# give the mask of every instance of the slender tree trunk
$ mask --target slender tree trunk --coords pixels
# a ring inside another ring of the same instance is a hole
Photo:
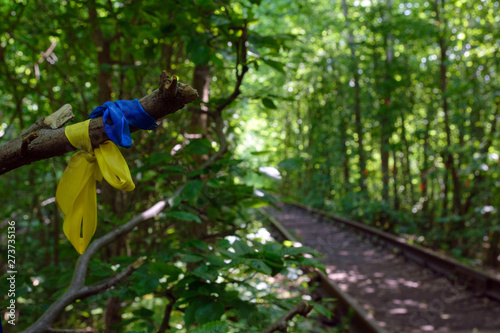
[[[446,75],[447,71],[447,47],[444,35],[447,23],[445,18],[441,18],[441,11],[444,16],[445,0],[435,0],[434,7],[438,24],[440,30],[438,38],[438,42],[440,50],[440,84],[442,105],[444,116],[444,122],[447,146],[444,155],[444,161],[446,170],[444,178],[444,192],[443,209],[442,216],[446,215],[448,212],[448,196],[450,191],[449,184],[449,177],[451,174],[453,185],[453,212],[457,213],[461,211],[460,192],[460,185],[457,171],[455,165],[453,154],[450,150],[451,148],[451,136],[449,108],[447,94],[447,79]]]
[[[342,164],[344,183],[344,194],[348,194],[350,190],[350,184],[349,180],[350,176],[349,161],[349,157],[346,144],[348,139],[347,136],[347,126],[348,124],[345,116],[341,110],[341,113],[339,129],[340,134],[341,146],[340,144],[341,150],[341,154]]]
[[[346,108],[343,106],[338,109],[339,115],[338,113],[339,124],[338,124],[340,144],[341,157],[343,180],[344,186],[343,191],[344,195],[349,194],[350,190],[350,180],[349,182],[350,174],[350,170],[349,157],[346,144],[348,141],[348,137],[347,132],[349,125],[349,118],[345,111]],[[345,93],[341,83],[338,80],[337,84],[338,96],[345,97]]]
[[[314,112],[315,108],[309,102],[308,104],[307,111],[308,125],[309,123],[307,137],[308,135],[307,147],[307,151],[312,152],[315,150],[315,139],[314,135],[317,131],[316,126],[317,121],[316,121]],[[305,180],[307,184],[312,184],[313,167],[311,162],[307,159],[305,162],[305,167],[306,173]]]
[[[408,74],[406,89],[409,102],[408,106],[405,111],[405,109],[401,109],[400,115],[401,119],[401,135],[403,143],[404,151],[404,163],[405,175],[404,183],[407,184],[405,187],[410,205],[413,206],[415,203],[415,187],[414,187],[411,169],[410,154],[411,141],[412,140],[408,141],[406,128],[407,123],[406,120],[406,110],[412,115],[415,103],[415,92],[413,88],[412,81],[412,75],[408,71],[407,76]],[[407,54],[409,50],[407,45],[405,43],[405,49],[404,62],[406,67],[410,69],[410,65]]]
[[[410,147],[409,143],[407,139],[406,126],[406,119],[404,110],[400,113],[402,126],[401,133],[403,143],[404,151],[404,163],[402,161],[402,167],[404,165],[406,180],[404,183],[407,184],[406,187],[408,195],[408,199],[412,207],[415,203],[414,190],[414,186],[412,182],[412,178],[410,158]]]
[[[206,112],[208,109],[206,105],[209,101],[209,88],[211,80],[210,71],[210,66],[197,64],[194,69],[193,76],[193,88],[197,90],[201,101],[198,111]],[[208,119],[207,114],[199,112],[192,112],[190,122],[190,134],[192,138],[201,137],[206,137],[208,133]],[[204,239],[208,233],[208,223],[204,222],[189,227],[190,229],[189,237],[196,239]],[[202,156],[196,155],[194,158],[196,166],[197,167],[203,164],[204,160],[208,160],[208,156]],[[188,269],[194,269],[197,265],[194,263],[188,263]]]
[[[201,111],[207,111],[206,103],[208,103],[209,99],[209,87],[211,80],[210,73],[210,69],[209,65],[201,65],[199,64],[195,66],[193,76],[193,88],[197,90],[200,97],[201,102],[200,107]],[[191,121],[190,130],[191,134],[200,134],[203,136],[207,136],[207,116],[208,115],[196,112],[191,112]]]
[[[104,37],[98,19],[95,0],[91,0],[88,7],[89,21],[92,31],[92,36],[96,50],[99,69],[98,80],[98,103],[103,104],[108,101],[111,101],[112,88],[111,51],[111,41]],[[116,297],[109,297],[106,302],[106,307],[104,317],[105,328],[104,333],[120,333],[121,313],[120,298]],[[101,185],[102,197],[104,204],[109,204],[113,212],[118,216],[122,215],[124,211],[121,195],[117,195],[112,187],[104,181]],[[121,246],[125,240],[119,239],[113,246],[115,251],[108,247],[107,256],[120,255]]]
[[[104,37],[98,21],[95,0],[90,0],[88,8],[89,20],[92,36],[97,53],[99,69],[98,80],[98,103],[102,104],[110,100],[111,100],[112,85],[111,76],[111,66],[110,40],[105,39]]]
[[[392,34],[390,33],[384,36],[384,46],[386,54],[384,79],[385,83],[383,87],[383,97],[385,105],[380,109],[381,113],[380,121],[381,131],[381,140],[380,144],[382,179],[383,186],[382,191],[382,198],[383,202],[388,203],[389,199],[389,168],[390,138],[392,134],[392,122],[393,122],[391,101],[392,87],[392,61],[394,53],[392,43]],[[392,0],[387,0],[386,4],[388,13],[386,19],[389,23],[392,5]]]
[[[398,171],[397,166],[398,162],[398,158],[396,150],[393,150],[393,180],[394,202],[393,202],[395,210],[399,210],[400,206],[400,200],[398,192],[398,184],[397,179]]]
[[[428,195],[428,175],[430,167],[428,157],[430,152],[429,151],[430,128],[431,120],[432,119],[429,115],[429,111],[427,111],[427,116],[425,120],[426,124],[425,129],[423,149],[423,167],[421,171],[421,183],[420,188],[421,192],[421,196],[423,199],[422,210],[424,214],[428,212],[429,202],[430,199]]]
[[[351,54],[351,65],[352,67],[351,72],[353,76],[354,90],[354,107],[355,125],[358,142],[359,170],[359,185],[362,193],[367,195],[366,178],[366,160],[364,148],[363,133],[363,126],[361,116],[361,107],[360,88],[359,84],[360,76],[358,70],[358,62],[354,43],[354,39],[350,23],[348,8],[346,0],[342,0],[342,5],[344,14],[346,21],[346,26],[348,38],[348,42]]]

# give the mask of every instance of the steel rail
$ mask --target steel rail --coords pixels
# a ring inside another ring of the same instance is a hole
[[[404,239],[352,220],[336,216],[330,213],[306,206],[297,202],[286,202],[286,203],[335,221],[361,232],[375,237],[388,244],[399,251],[404,256],[420,265],[428,268],[453,280],[457,281],[473,290],[477,296],[487,296],[495,300],[500,301],[500,279],[492,275],[469,267],[452,258],[446,257],[433,251],[410,244]]]
[[[358,304],[356,300],[341,290],[333,281],[329,279],[325,273],[318,269],[315,270],[320,283],[320,288],[330,296],[336,299],[336,303],[340,306],[336,307],[336,312],[343,317],[350,317],[351,319],[349,323],[349,331],[353,333],[388,333],[377,324],[375,320],[371,319],[365,310]],[[266,217],[280,234],[286,239],[295,242],[299,242],[282,224],[273,217],[266,213],[265,214]]]

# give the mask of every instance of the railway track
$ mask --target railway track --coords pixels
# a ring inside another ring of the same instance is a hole
[[[324,212],[297,205],[281,205],[281,211],[273,208],[266,209],[273,223],[283,237],[300,242],[304,245],[316,249],[325,255],[323,260],[328,274],[319,274],[322,289],[328,292],[331,297],[335,297],[341,312],[350,313],[351,319],[350,331],[363,333],[402,332],[472,332],[485,333],[500,332],[500,279],[485,273],[474,270],[456,261],[437,254],[431,251],[408,244],[402,239],[356,222],[334,216]]]

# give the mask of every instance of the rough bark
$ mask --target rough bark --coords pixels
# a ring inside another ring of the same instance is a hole
[[[10,141],[0,147],[0,175],[19,167],[33,162],[64,154],[68,152],[76,150],[69,142],[65,134],[65,127],[55,129],[47,128],[42,128],[31,132],[29,131]],[[179,83],[175,76],[171,79],[164,71],[160,78],[160,88],[145,96],[139,100],[145,111],[149,113],[153,118],[158,119],[175,112],[199,97],[197,93],[190,85]],[[90,123],[89,133],[93,147],[95,147],[109,139],[105,132],[101,116],[100,118],[92,119]],[[138,130],[135,128],[131,127],[131,132]]]

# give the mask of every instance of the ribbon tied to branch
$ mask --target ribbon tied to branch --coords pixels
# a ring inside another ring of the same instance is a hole
[[[95,233],[97,225],[97,212],[96,181],[100,181],[104,178],[108,183],[119,190],[132,191],[135,187],[127,164],[115,143],[121,146],[130,147],[131,142],[129,125],[144,129],[154,129],[156,125],[154,118],[147,114],[137,100],[130,101],[107,102],[93,111],[88,118],[95,118],[102,115],[106,133],[111,140],[101,144],[93,150],[89,134],[89,120],[66,127],[65,133],[70,143],[76,148],[82,150],[72,156],[59,182],[56,193],[56,202],[64,215],[63,232],[80,255],[84,253],[91,239]]]

